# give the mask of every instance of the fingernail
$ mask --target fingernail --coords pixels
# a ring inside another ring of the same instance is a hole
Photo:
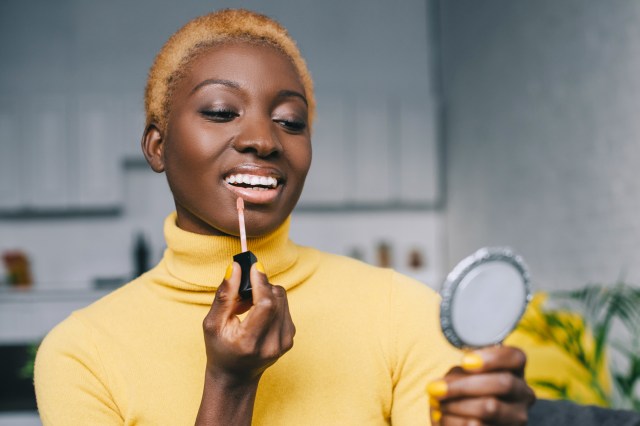
[[[233,272],[234,266],[234,264],[232,263],[230,264],[229,264],[226,270],[224,278],[225,280],[229,280],[231,277]]]
[[[427,387],[427,392],[433,397],[441,397],[446,395],[448,390],[448,388],[447,383],[443,380],[439,380],[437,381],[431,382]]]
[[[433,422],[438,422],[441,420],[442,416],[442,414],[440,410],[432,410],[432,418]]]
[[[265,274],[265,271],[263,266],[261,262],[257,261],[255,265],[256,265],[256,268],[260,273]]]
[[[484,365],[484,361],[482,357],[476,353],[468,353],[464,355],[464,356],[461,362],[461,366],[466,370],[475,370],[480,369]]]
[[[440,407],[440,402],[438,399],[431,397],[430,398],[430,406],[435,409],[439,409]]]

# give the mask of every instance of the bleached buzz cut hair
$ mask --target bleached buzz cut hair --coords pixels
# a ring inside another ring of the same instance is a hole
[[[273,47],[290,59],[299,76],[304,89],[308,104],[308,123],[311,128],[315,112],[315,102],[312,79],[305,62],[295,42],[284,27],[276,21],[264,15],[244,9],[224,9],[193,19],[170,37],[158,53],[149,71],[145,92],[145,106],[146,122],[145,127],[153,123],[160,129],[165,130],[168,116],[172,91],[192,61],[208,48],[214,45],[237,42],[244,42]]]

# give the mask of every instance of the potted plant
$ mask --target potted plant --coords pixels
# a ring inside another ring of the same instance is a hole
[[[527,310],[518,328],[508,343],[522,347],[529,357],[527,381],[543,397],[572,400],[576,402],[599,405],[610,408],[640,410],[640,289],[621,282],[611,286],[590,285],[576,291],[559,291],[537,294]]]

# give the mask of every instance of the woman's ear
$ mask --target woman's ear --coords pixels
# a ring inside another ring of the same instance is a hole
[[[162,173],[164,170],[164,141],[163,134],[155,123],[150,123],[146,128],[141,141],[142,150],[147,162],[155,173]]]

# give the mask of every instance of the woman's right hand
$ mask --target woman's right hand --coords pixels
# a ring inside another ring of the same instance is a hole
[[[253,410],[259,380],[263,372],[292,347],[295,327],[290,316],[286,292],[283,287],[270,285],[260,262],[254,264],[251,269],[252,300],[241,300],[239,294],[241,272],[240,265],[234,262],[227,271],[224,279],[218,289],[210,310],[203,322],[207,361],[202,399],[195,423],[197,425],[251,425]],[[246,317],[241,321],[238,316],[246,312]]]
[[[240,265],[234,262],[230,267],[217,291],[211,308],[203,323],[207,360],[207,374],[226,383],[237,385],[257,383],[263,372],[292,347],[295,329],[289,310],[286,292],[283,287],[270,284],[259,261],[251,267],[252,300],[241,300],[238,294],[241,275]],[[246,312],[246,317],[241,321],[237,316]]]

